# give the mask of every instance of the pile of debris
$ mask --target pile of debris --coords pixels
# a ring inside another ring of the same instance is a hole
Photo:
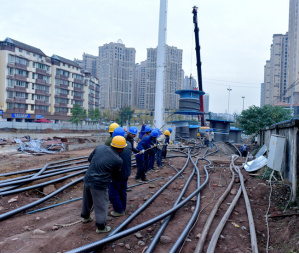
[[[60,139],[56,139],[52,140],[52,138],[45,138],[33,140],[32,140],[25,137],[20,139],[15,137],[14,141],[19,144],[17,150],[24,153],[32,155],[40,155],[53,153],[57,153],[61,152],[65,150],[65,145]]]

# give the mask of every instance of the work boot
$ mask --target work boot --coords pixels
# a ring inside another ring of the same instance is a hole
[[[146,178],[142,179],[142,182],[146,182],[150,181]]]
[[[123,213],[120,213],[113,211],[109,214],[111,214],[111,216],[115,217],[119,217],[125,215],[125,211],[121,212]]]
[[[147,175],[151,173],[148,171],[144,173],[146,174],[144,175]]]
[[[135,179],[136,182],[140,183],[144,182],[140,179]]]
[[[86,220],[86,218],[82,218],[82,221],[81,219],[82,223],[87,223],[93,221],[93,218],[91,217],[87,218]]]
[[[129,188],[128,188],[127,187],[126,192],[129,192],[133,190]]]
[[[97,228],[96,231],[96,233],[106,233],[110,231],[111,231],[111,227],[109,226],[107,226],[103,229],[102,230]]]

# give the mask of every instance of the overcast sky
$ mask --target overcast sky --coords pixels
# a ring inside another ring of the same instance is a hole
[[[263,81],[263,70],[265,61],[270,59],[270,48],[273,34],[285,34],[288,29],[288,0],[168,0],[167,44],[183,50],[183,67],[186,76],[191,74],[197,77],[192,14],[192,6],[198,6],[203,82],[203,90],[210,95],[210,111],[221,113],[228,110],[228,86],[231,85],[230,113],[236,112],[240,113],[242,109],[242,96],[245,96],[245,108],[254,105],[260,106],[260,85]],[[53,0],[49,1],[33,0],[12,0],[6,1],[2,0],[0,10],[0,40],[10,37],[14,39],[39,48],[47,55],[56,54],[72,60],[76,58],[82,58],[82,52],[97,55],[98,46],[121,39],[125,45],[136,49],[136,63],[146,59],[146,49],[156,47],[158,43],[159,0]]]

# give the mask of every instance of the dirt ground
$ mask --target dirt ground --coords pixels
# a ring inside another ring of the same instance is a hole
[[[64,252],[95,241],[104,238],[107,234],[96,234],[94,222],[84,224],[80,223],[67,227],[52,228],[57,224],[68,224],[80,220],[81,204],[80,200],[32,214],[26,215],[22,213],[0,222],[0,252]],[[201,212],[195,225],[180,252],[193,252],[199,239],[195,237],[200,234],[213,207],[231,180],[231,174],[229,169],[230,155],[221,152],[207,157],[213,162],[208,183],[202,191],[200,208]],[[242,194],[237,204],[222,232],[216,248],[215,252],[251,252],[250,236],[248,221],[244,199]],[[268,207],[268,197],[270,190],[264,179],[250,176],[246,171],[242,170],[254,218],[258,243],[259,252],[266,252],[267,232],[265,217]],[[269,218],[270,234],[269,252],[299,252],[299,222],[298,217],[294,216]],[[78,151],[63,152],[59,154],[38,156],[9,156],[5,155],[0,158],[0,173],[42,167],[47,163],[76,157],[87,156],[91,153],[92,148]],[[186,181],[193,169],[191,162],[185,170],[184,179],[177,179],[139,215],[126,228],[132,227],[150,219],[172,208],[180,192],[181,187]],[[148,184],[133,187],[131,192],[128,192],[127,212],[125,216],[117,218],[110,218],[106,223],[114,229],[161,187],[169,179],[160,179]],[[159,228],[160,223],[156,223],[151,226],[140,231],[142,238],[131,235],[104,246],[103,252],[143,252]],[[166,244],[158,243],[154,252],[168,252],[190,219],[196,201],[190,201],[174,215],[163,235],[171,237],[171,242]],[[42,189],[29,191],[0,198],[0,214],[32,202],[43,197]],[[30,210],[34,210],[82,196],[83,182],[71,187],[44,203]],[[273,190],[274,198],[271,204],[270,215],[280,215],[289,198],[287,188],[274,186]],[[169,166],[168,162],[180,170],[186,162],[186,158],[173,158],[164,163],[164,167],[158,172],[151,172],[147,177],[151,179],[163,177],[168,178],[176,174],[175,170]],[[235,195],[228,194],[217,213],[207,237],[207,241],[204,247],[204,253],[215,229]],[[186,197],[196,189],[196,181],[194,176],[184,196]],[[202,183],[205,178],[203,167],[207,162],[200,160],[198,164]],[[136,173],[136,167],[133,167],[128,186],[136,184],[134,177]],[[54,185],[59,188],[72,180],[70,179]],[[8,200],[18,195],[18,201],[9,204]],[[244,158],[239,158],[235,164],[240,165],[244,162]],[[240,185],[236,180],[232,189],[238,189]],[[288,209],[286,213],[293,213],[297,210]],[[206,150],[202,150],[199,157],[203,155]],[[108,213],[112,211],[111,205]],[[37,229],[44,231],[42,234]],[[129,249],[124,246],[128,244]]]

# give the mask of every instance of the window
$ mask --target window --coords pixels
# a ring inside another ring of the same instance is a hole
[[[32,73],[32,79],[35,79],[35,73]]]
[[[8,79],[8,87],[14,87],[14,80]]]
[[[34,94],[32,94],[32,98],[30,99],[34,100]]]
[[[9,55],[9,63],[15,63],[15,56]]]
[[[23,70],[19,69],[15,69],[15,73],[19,75],[26,76],[28,79],[28,73],[30,72]]]
[[[25,52],[27,53],[25,54],[30,55],[30,52],[28,51]]]
[[[42,56],[40,55],[38,55],[38,58],[42,59]]]
[[[15,85],[28,88],[28,83],[23,81],[17,81],[19,80],[15,81]]]
[[[7,98],[12,99],[13,99],[13,92],[11,91],[7,91]]]
[[[34,91],[34,84],[32,84],[32,88]]]
[[[70,65],[68,65],[68,68],[70,68]]]
[[[63,66],[65,66],[65,63],[63,63]]]
[[[34,108],[34,105],[31,105],[31,109],[33,112]]]
[[[35,68],[35,62],[33,62],[33,68]]]
[[[19,52],[22,53],[22,49],[19,48]]]
[[[14,68],[8,67],[8,74],[10,75],[14,75]]]
[[[34,58],[36,55],[34,52],[33,54]]]
[[[7,108],[9,109],[13,109],[13,103],[7,103]]]

